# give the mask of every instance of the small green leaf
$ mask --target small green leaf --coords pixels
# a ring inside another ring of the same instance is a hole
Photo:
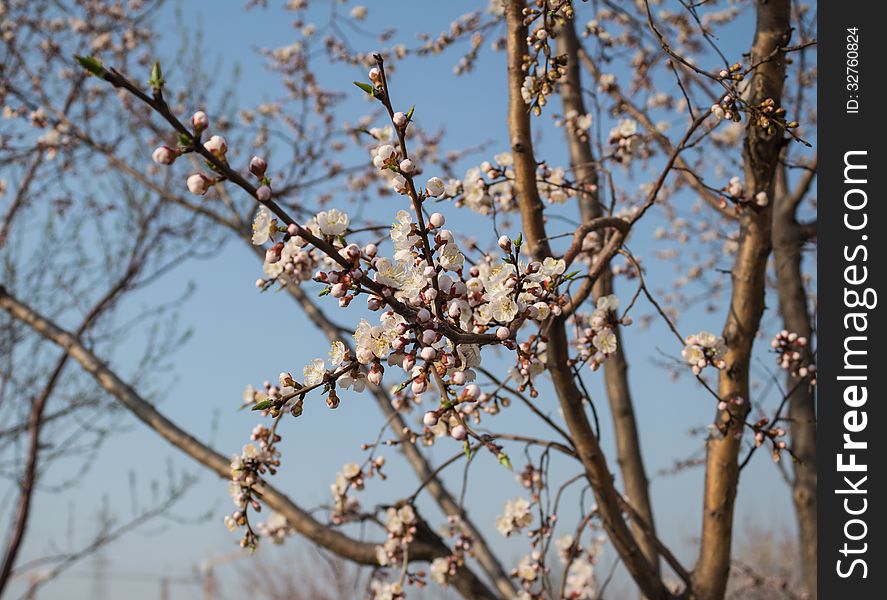
[[[415,105],[413,105],[410,109],[405,115],[408,122],[411,121],[415,110]]]
[[[99,59],[89,56],[84,56],[76,55],[74,57],[83,68],[96,77],[104,77],[106,71],[102,63]]]
[[[578,275],[579,271],[572,271],[563,275],[563,281],[567,281],[571,280]]]
[[[522,231],[518,236],[513,242],[514,246],[519,247],[522,245]]]
[[[374,95],[375,93],[375,89],[372,85],[362,82],[354,81],[353,83],[367,94]]]
[[[159,61],[154,61],[151,72],[151,76],[148,82],[149,86],[156,92],[162,90],[163,86],[165,82],[162,75],[162,70]]]
[[[463,443],[463,451],[468,459],[470,460],[472,455],[470,443],[466,440]]]
[[[272,406],[272,402],[269,398],[254,405],[252,408],[253,411],[260,411],[268,409]]]
[[[192,138],[189,134],[181,133],[181,132],[177,134],[177,140],[179,148],[189,148],[192,143]]]
[[[331,292],[331,288],[326,288],[319,292],[318,297],[322,297],[330,294]]]
[[[509,470],[513,470],[512,464],[508,455],[503,452],[500,452],[497,457],[499,463],[504,466]]]

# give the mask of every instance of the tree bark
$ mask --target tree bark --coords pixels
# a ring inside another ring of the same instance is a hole
[[[733,286],[729,311],[723,333],[727,343],[726,366],[719,374],[718,394],[725,402],[740,396],[745,401],[739,406],[728,402],[728,409],[717,413],[718,423],[726,425],[726,435],[721,439],[710,439],[707,443],[702,535],[699,557],[693,576],[695,593],[700,600],[719,600],[724,597],[730,572],[734,506],[739,474],[738,456],[746,417],[749,411],[749,372],[752,348],[764,308],[765,275],[770,241],[772,202],[763,208],[747,208],[740,219],[740,239],[732,273]],[[790,0],[758,0],[756,32],[749,63],[759,65],[752,75],[746,100],[753,107],[770,97],[780,104],[785,74],[784,48],[790,36]],[[775,169],[783,142],[782,130],[770,134],[752,122],[747,123],[743,151],[745,193],[752,196],[762,191],[773,199]]]
[[[797,460],[793,462],[794,476],[792,487],[797,526],[803,581],[810,599],[816,599],[817,565],[817,522],[816,425],[815,402],[812,388],[805,382],[787,373],[786,388],[789,393],[789,426],[792,450]],[[807,239],[802,227],[796,219],[796,209],[803,197],[806,187],[803,182],[796,192],[778,194],[774,208],[772,237],[779,308],[784,328],[808,339],[806,360],[811,362],[812,326],[807,295],[803,280],[802,263],[802,248]]]
[[[603,525],[628,571],[647,598],[670,598],[671,594],[639,547],[622,515],[619,496],[597,439],[593,432],[584,409],[582,395],[574,380],[572,370],[568,365],[569,345],[564,319],[553,318],[547,332],[547,366],[553,382],[564,417],[594,493]],[[552,255],[545,228],[542,204],[536,182],[536,162],[533,151],[529,110],[522,97],[521,90],[524,77],[523,61],[527,53],[527,30],[522,12],[525,7],[524,0],[508,0],[505,5],[507,30],[508,108],[508,122],[511,147],[514,159],[516,193],[521,213],[524,238],[533,259],[540,260]]]
[[[604,380],[613,421],[617,452],[617,462],[621,470],[625,493],[640,516],[655,536],[655,526],[647,476],[645,470],[627,373],[628,366],[620,330],[616,327],[617,348],[603,364]],[[570,128],[565,126],[571,166],[578,184],[584,190],[579,193],[580,216],[584,223],[604,215],[599,198],[596,161],[589,141],[580,139]],[[572,111],[579,115],[586,113],[582,90],[579,56],[580,45],[572,19],[568,20],[558,33],[558,53],[568,55],[567,72],[560,85],[564,116]],[[654,569],[659,570],[659,557],[654,543],[639,523],[632,521],[632,529],[644,555]],[[614,292],[612,272],[608,263],[592,287],[593,300]]]

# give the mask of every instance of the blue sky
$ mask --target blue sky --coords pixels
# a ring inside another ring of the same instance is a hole
[[[246,441],[256,417],[236,410],[245,383],[257,384],[283,370],[300,371],[303,364],[326,353],[328,345],[284,294],[258,294],[252,285],[261,267],[241,243],[228,243],[209,259],[189,262],[127,304],[127,312],[171,298],[193,281],[198,288],[181,308],[181,321],[193,330],[193,337],[174,356],[174,372],[161,374],[163,384],[173,374],[176,382],[157,400],[166,414],[224,453],[234,452]],[[73,547],[86,543],[103,495],[124,521],[130,514],[129,472],[137,473],[137,486],[147,503],[150,479],[166,480],[167,460],[178,470],[199,474],[199,483],[172,512],[187,521],[212,510],[212,520],[191,524],[159,519],[105,548],[106,598],[156,599],[162,576],[172,577],[171,599],[190,597],[199,590],[188,581],[201,561],[235,552],[237,538],[222,526],[221,517],[231,509],[225,484],[180,455],[140,423],[127,419],[127,430],[106,443],[94,468],[69,493],[39,495],[23,560],[66,549],[70,511],[77,515]],[[445,148],[467,147],[493,139],[489,155],[507,149],[504,113],[504,55],[483,50],[475,71],[456,79],[451,73],[460,53],[451,51],[435,58],[407,60],[392,77],[395,97],[407,105],[416,103],[418,123],[427,128],[446,127]],[[624,338],[630,355],[636,354],[630,373],[648,473],[652,474],[701,447],[701,439],[687,435],[689,428],[706,425],[714,414],[710,399],[687,379],[672,384],[653,363],[658,349],[675,356],[679,350],[663,326],[656,321],[648,332],[629,327]],[[346,397],[339,411],[331,411],[312,401],[301,420],[284,422],[283,467],[273,482],[307,507],[328,502],[330,484],[342,464],[361,457],[359,445],[374,438],[381,420],[369,396]],[[242,2],[182,2],[182,23],[203,29],[203,42],[225,71],[236,63],[241,69],[236,101],[253,105],[281,94],[276,76],[268,73],[255,49],[286,45],[294,39],[293,16],[278,7],[242,11]],[[696,469],[674,476],[653,478],[651,491],[661,534],[690,565],[700,522],[701,471]],[[744,471],[736,518],[738,538],[749,521],[774,528],[779,534],[792,532],[790,492],[764,452]],[[409,27],[436,34],[456,17],[478,7],[478,1],[412,2],[372,1],[366,29],[379,30],[391,24],[400,30],[395,39],[415,43]],[[472,467],[476,480],[467,497],[467,506],[478,521],[489,524],[501,512],[503,499],[523,494],[513,474],[496,465],[492,457],[480,455]],[[43,589],[37,597],[48,599],[93,597],[95,561],[89,559]],[[331,64],[323,73],[324,85],[352,95],[343,113],[351,116],[369,111],[350,81],[365,78],[364,70]],[[371,482],[363,501],[367,505],[414,489],[414,479],[391,451],[388,483]],[[586,377],[601,415],[603,442],[615,471],[611,430],[600,375]],[[559,130],[546,126],[536,153],[555,165],[567,163]],[[736,56],[751,39],[750,20],[744,15],[721,41],[729,56]],[[720,330],[724,314],[696,311],[681,318],[681,331]],[[124,373],[133,370],[142,337],[134,335],[109,362]],[[526,551],[526,543],[503,539],[493,531],[489,537],[512,564]],[[451,209],[446,215],[455,229],[482,232],[480,220]],[[494,425],[500,431],[526,422],[528,413],[515,406]],[[157,17],[173,44],[176,4],[168,4]],[[652,227],[634,234],[632,248],[641,256],[650,246]],[[236,589],[236,570],[229,564],[218,571],[230,590]],[[445,444],[433,452],[436,461],[460,450],[455,444]],[[651,272],[651,283],[667,286],[673,273]],[[354,34],[352,42],[374,49],[375,39]],[[554,413],[555,398],[545,391],[538,401]],[[262,549],[252,560],[267,560],[280,552]],[[174,67],[166,67],[170,86],[180,85]],[[312,9],[309,16],[322,26],[325,11]],[[516,446],[510,451],[517,469],[524,463]],[[554,471],[567,478],[577,469],[557,466]],[[491,501],[485,490],[510,490]],[[455,169],[457,173],[482,159],[474,157]],[[343,159],[359,160],[362,154],[351,151]],[[623,297],[633,292],[629,284],[618,290]],[[448,475],[454,483],[461,478],[461,469]],[[355,322],[352,313],[339,322]]]

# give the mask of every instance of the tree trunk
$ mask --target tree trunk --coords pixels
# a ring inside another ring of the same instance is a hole
[[[583,406],[583,398],[574,380],[572,369],[568,366],[569,346],[564,319],[553,318],[547,332],[547,366],[553,382],[564,417],[597,502],[603,525],[627,570],[647,597],[656,599],[672,597],[670,593],[640,549],[622,515],[619,495],[597,439],[592,430]],[[521,88],[524,77],[523,60],[527,53],[527,29],[523,21],[523,10],[526,6],[524,0],[507,0],[505,7],[507,28],[508,108],[508,122],[511,148],[514,158],[516,193],[521,213],[523,233],[533,259],[539,260],[552,255],[547,239],[543,213],[544,208],[539,195],[536,180],[537,164],[533,153],[529,109],[521,94]]]
[[[707,444],[702,536],[699,558],[693,576],[695,593],[700,600],[719,600],[724,597],[730,570],[734,506],[739,474],[738,458],[745,419],[749,411],[749,372],[752,348],[764,307],[766,264],[770,249],[772,203],[763,208],[746,207],[740,220],[740,239],[732,274],[733,286],[729,311],[723,333],[727,343],[726,368],[719,373],[718,394],[725,402],[740,397],[745,401],[740,405],[728,403],[728,408],[716,414],[717,423],[726,427],[726,435],[721,439],[710,439]],[[783,48],[790,37],[790,0],[758,0],[756,33],[749,64],[760,64],[753,73],[746,99],[752,107],[769,98],[780,103],[784,83],[785,67]],[[773,199],[776,167],[783,142],[783,132],[779,129],[771,135],[748,119],[743,151],[746,195],[752,195],[764,191]]]
[[[627,374],[628,367],[620,330],[616,327],[617,351],[609,355],[603,366],[605,385],[612,415],[617,451],[617,462],[621,470],[625,493],[650,530],[655,533],[652,505],[649,496],[649,486],[640,448],[640,443]],[[581,140],[565,125],[571,166],[578,184],[583,190],[579,196],[580,215],[583,223],[604,215],[599,199],[596,163],[589,140]],[[568,20],[558,33],[558,53],[568,56],[566,76],[561,80],[560,89],[564,115],[574,111],[578,116],[587,113],[583,99],[579,58],[579,44],[572,19]],[[639,524],[632,521],[632,529],[644,555],[655,570],[659,570],[659,558],[655,545]],[[596,299],[614,293],[612,272],[608,263],[592,287],[592,297]]]
[[[813,390],[807,383],[788,373],[786,377],[786,388],[789,393],[789,411],[791,446],[797,460],[793,464],[795,477],[792,483],[793,498],[798,529],[802,573],[805,587],[810,598],[816,599],[817,563],[817,531],[816,416]],[[795,217],[796,204],[788,194],[778,197],[774,210],[773,229],[772,235],[778,299],[784,328],[812,341],[812,328],[807,297],[802,274],[802,249],[805,239],[802,229]],[[808,343],[806,360],[811,360]]]

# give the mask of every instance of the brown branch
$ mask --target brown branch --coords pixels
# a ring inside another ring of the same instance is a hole
[[[729,576],[733,528],[733,515],[739,475],[738,460],[745,418],[749,411],[750,401],[749,375],[752,347],[764,308],[764,300],[766,265],[771,245],[771,204],[764,208],[744,211],[740,221],[740,240],[732,273],[733,287],[730,306],[723,332],[727,344],[726,367],[719,374],[719,396],[726,401],[739,396],[745,400],[740,406],[729,401],[727,410],[717,412],[716,420],[726,430],[723,439],[708,439],[707,449],[702,536],[698,561],[693,573],[694,589],[700,600],[714,600],[723,598]],[[765,192],[772,199],[775,187],[775,172],[784,138],[781,130],[771,134],[752,123],[747,126],[743,152],[746,188],[750,194]],[[757,3],[757,28],[751,52],[751,63],[786,45],[790,32],[790,0],[773,0]],[[755,105],[770,97],[779,104],[783,89],[785,70],[784,58],[780,55],[756,68],[749,85],[749,104]]]
[[[641,451],[639,436],[627,373],[628,365],[620,329],[616,326],[617,348],[603,364],[605,387],[613,421],[617,460],[622,476],[625,492],[635,505],[638,518],[630,520],[644,556],[655,570],[659,569],[658,548],[648,481]],[[575,130],[565,127],[571,164],[578,182],[584,190],[579,195],[579,206],[583,223],[574,236],[573,247],[580,247],[587,234],[584,230],[600,219],[604,211],[600,201],[595,157],[588,139],[580,139]],[[567,55],[567,71],[560,88],[564,115],[574,111],[578,116],[587,113],[582,94],[581,72],[578,57],[581,48],[572,19],[563,24],[558,36],[558,50]],[[572,297],[571,311],[584,301],[583,293],[591,293],[595,299],[614,293],[613,276],[608,261],[598,278],[585,280],[578,294]],[[623,235],[627,232],[628,222],[617,219],[623,223],[609,223]]]
[[[75,337],[10,295],[4,287],[0,286],[0,307],[42,336],[60,347],[97,381],[100,386],[113,396],[140,420],[181,451],[225,479],[231,477],[229,460],[195,438],[164,416],[93,354]],[[320,523],[308,512],[296,505],[290,498],[269,484],[262,487],[263,501],[270,507],[283,515],[295,530],[310,541],[346,559],[365,565],[377,565],[376,544],[355,539]],[[450,551],[439,537],[429,530],[424,530],[410,546],[410,560],[430,561],[438,557],[449,555]],[[497,597],[468,569],[462,566],[452,584],[467,599],[486,599],[493,600]]]
[[[816,421],[815,400],[812,388],[804,379],[786,373],[786,386],[788,390],[789,420],[792,453],[797,460],[791,461],[795,478],[790,482],[798,527],[799,544],[804,584],[811,597],[815,598],[817,575],[817,518]],[[777,195],[774,206],[772,226],[772,240],[779,310],[785,329],[808,339],[804,360],[812,363],[812,341],[813,329],[802,269],[802,249],[809,237],[808,229],[797,221],[796,210],[814,178],[814,171],[807,171],[798,186],[789,194]]]
[[[576,385],[569,363],[569,344],[563,319],[553,319],[548,334],[548,366],[565,419],[599,506],[602,521],[618,554],[623,558],[627,569],[647,598],[667,598],[671,595],[653,567],[643,554],[622,515],[618,494],[598,441],[592,430],[583,406],[582,394]],[[523,10],[527,6],[523,0],[509,0],[505,4],[507,30],[508,102],[508,122],[511,145],[514,157],[515,187],[522,218],[523,231],[532,257],[539,260],[551,255],[544,224],[543,207],[536,184],[536,163],[533,152],[529,111],[522,98],[521,89],[524,77],[523,64],[527,49]]]

